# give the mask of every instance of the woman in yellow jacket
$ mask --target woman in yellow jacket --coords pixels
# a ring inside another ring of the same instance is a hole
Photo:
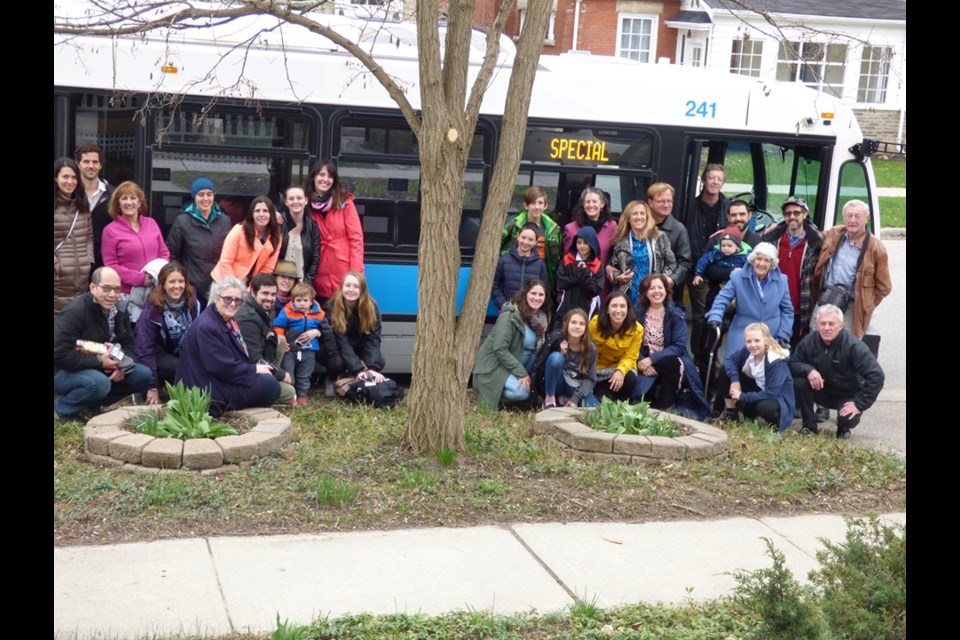
[[[282,243],[282,237],[279,225],[276,219],[276,208],[268,197],[257,197],[251,203],[247,214],[242,223],[235,225],[228,234],[223,244],[220,259],[210,274],[215,283],[228,276],[232,276],[248,284],[253,277],[261,273],[272,274],[278,260]]]
[[[639,323],[626,295],[620,291],[614,291],[609,294],[601,307],[600,313],[590,321],[589,330],[597,348],[597,383],[593,393],[598,397],[607,396],[614,400],[634,400],[632,394],[637,384],[636,366],[643,337],[643,328]]]

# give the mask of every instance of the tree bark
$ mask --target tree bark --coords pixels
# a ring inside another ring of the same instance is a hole
[[[466,449],[463,425],[467,383],[475,361],[499,249],[500,232],[513,189],[523,143],[532,85],[549,16],[549,0],[531,0],[513,66],[504,114],[504,128],[482,218],[466,297],[459,319],[455,314],[456,287],[461,259],[458,240],[467,157],[479,111],[483,90],[475,85],[465,106],[466,86],[462,81],[468,61],[466,48],[451,49],[449,33],[445,52],[442,95],[432,93],[421,70],[423,118],[420,137],[421,179],[421,220],[418,318],[404,443],[416,453]],[[497,46],[488,39],[498,39],[513,2],[506,2],[488,34],[487,65],[496,60]],[[450,2],[451,28],[463,25],[453,19],[454,12],[472,11],[472,1]],[[477,81],[487,83],[488,67],[479,72]],[[427,27],[418,15],[418,32],[422,35]]]

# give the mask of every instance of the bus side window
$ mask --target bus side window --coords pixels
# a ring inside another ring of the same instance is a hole
[[[869,218],[871,230],[875,233],[878,228],[877,221],[877,213],[871,204],[872,199],[867,178],[865,165],[857,161],[847,161],[840,168],[838,197],[834,214],[834,219],[827,224],[825,228],[838,224],[842,224],[842,208],[848,202],[855,199],[867,203],[870,210]]]

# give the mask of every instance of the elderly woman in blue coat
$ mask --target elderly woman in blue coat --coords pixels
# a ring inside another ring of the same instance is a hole
[[[729,394],[725,401],[725,410],[729,416],[738,412],[738,404],[747,418],[759,418],[777,427],[781,433],[791,425],[796,405],[793,381],[788,362],[790,353],[775,341],[765,323],[752,323],[744,329],[744,348],[728,354],[724,364],[724,369],[731,382]]]
[[[280,395],[280,388],[269,364],[250,362],[248,350],[234,318],[243,302],[245,286],[233,276],[227,276],[212,284],[207,307],[191,324],[180,344],[180,357],[176,371],[176,379],[188,387],[197,387],[207,390],[211,394],[210,415],[218,418],[223,412],[251,407],[270,407]]]
[[[772,336],[782,345],[788,345],[792,332],[794,314],[787,279],[778,269],[779,257],[777,249],[771,243],[761,242],[748,255],[748,266],[731,273],[730,279],[718,295],[705,317],[709,325],[719,327],[728,306],[735,301],[736,305],[734,316],[728,334],[725,354],[739,352],[744,346],[744,330],[749,324],[761,322],[767,325]],[[725,398],[729,382],[725,375],[721,375],[717,390]]]

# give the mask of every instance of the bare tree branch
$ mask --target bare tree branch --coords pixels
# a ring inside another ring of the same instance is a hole
[[[515,5],[516,0],[505,0],[501,6],[491,26],[487,28],[486,50],[479,72],[472,87],[470,96],[467,102],[465,110],[468,129],[472,131],[475,127],[483,96],[493,74],[494,68],[500,54],[500,38],[503,33],[506,22]]]

